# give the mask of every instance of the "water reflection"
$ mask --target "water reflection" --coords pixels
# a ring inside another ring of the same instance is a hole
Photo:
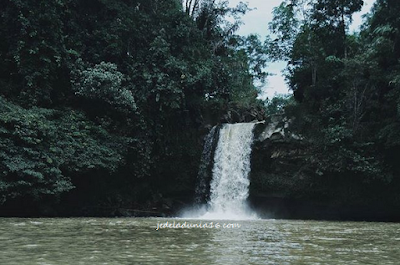
[[[119,219],[93,218],[91,219],[0,219],[0,264],[14,265],[19,264],[163,264],[294,264],[397,264],[400,253],[400,224],[374,223],[349,223],[331,222],[268,220],[242,221],[231,221],[233,223],[240,223],[241,227],[233,229],[203,229],[199,228],[185,229],[162,229],[156,231],[157,223],[169,221],[185,222],[179,219],[133,218]],[[195,219],[186,222],[197,223]]]

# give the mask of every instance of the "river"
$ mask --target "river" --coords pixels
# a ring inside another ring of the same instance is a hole
[[[167,264],[175,265],[185,264],[280,264],[322,264],[326,265],[351,264],[399,264],[400,250],[400,224],[384,223],[270,220],[238,221],[215,221],[154,218],[77,218],[33,219],[1,218],[0,223],[0,265],[49,264],[59,265],[66,264]],[[177,226],[206,225],[209,227],[181,228]]]

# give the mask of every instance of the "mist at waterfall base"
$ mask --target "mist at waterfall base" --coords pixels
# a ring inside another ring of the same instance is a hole
[[[251,210],[247,203],[250,182],[248,178],[251,168],[250,161],[253,139],[253,130],[255,123],[239,123],[235,124],[224,124],[217,135],[216,127],[212,128],[207,136],[206,136],[198,178],[198,185],[196,191],[196,204],[190,209],[183,210],[182,218],[209,220],[250,220],[259,219],[256,213]],[[212,177],[207,186],[207,170],[212,164]],[[213,147],[218,135],[218,141],[216,147],[213,153]],[[213,161],[210,160],[214,152]],[[205,200],[205,203],[200,203]]]

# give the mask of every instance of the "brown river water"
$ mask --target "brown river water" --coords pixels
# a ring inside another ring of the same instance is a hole
[[[384,223],[274,220],[236,221],[220,221],[190,220],[167,218],[114,218],[26,219],[0,218],[0,265],[51,264],[57,265],[70,264],[167,264],[175,265],[185,264],[230,264],[234,265],[263,264],[327,265],[352,264],[400,264],[400,224]]]

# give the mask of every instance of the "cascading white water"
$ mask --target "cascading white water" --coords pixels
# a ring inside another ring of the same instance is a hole
[[[250,157],[252,149],[254,123],[238,123],[236,124],[226,124],[221,128],[217,147],[214,158],[213,176],[210,185],[210,199],[208,203],[208,212],[201,218],[208,219],[253,219],[257,216],[249,210],[246,203],[250,183],[248,177],[250,170]]]

